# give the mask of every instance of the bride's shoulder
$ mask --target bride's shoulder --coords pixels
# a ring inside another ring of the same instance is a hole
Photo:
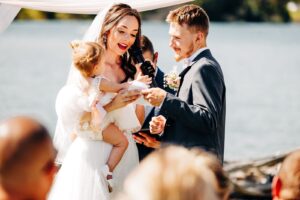
[[[58,93],[57,98],[71,98],[77,96],[81,96],[83,92],[80,88],[75,85],[66,85],[64,86],[60,89]]]

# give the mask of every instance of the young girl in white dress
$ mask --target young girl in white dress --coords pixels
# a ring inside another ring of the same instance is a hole
[[[131,105],[126,106],[107,113],[102,107],[106,105],[116,96],[116,93],[123,89],[133,90],[134,89],[146,89],[151,82],[151,77],[138,75],[136,81],[127,82],[119,84],[111,81],[104,77],[103,74],[105,70],[101,61],[101,52],[105,50],[98,44],[93,42],[72,41],[71,45],[73,49],[73,63],[90,84],[86,91],[88,96],[91,112],[84,112],[80,120],[79,127],[77,131],[79,135],[88,135],[91,139],[102,140],[113,145],[112,150],[106,165],[101,168],[102,172],[107,179],[109,190],[112,191],[113,183],[112,178],[112,172],[121,159],[123,154],[124,154],[128,145],[128,141],[123,132],[137,132],[141,127],[140,121],[138,119],[135,112],[135,108]],[[118,127],[113,133],[109,132],[103,132],[108,126],[108,125],[112,123]]]

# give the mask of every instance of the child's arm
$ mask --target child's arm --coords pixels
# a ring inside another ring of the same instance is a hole
[[[135,80],[143,83],[147,85],[150,85],[152,82],[152,78],[147,75],[142,75],[142,74],[140,71],[135,78]]]
[[[107,79],[99,77],[100,78],[95,78],[97,83],[98,84],[96,84],[99,90],[103,92],[113,92],[115,93],[120,91],[120,90],[128,88],[129,84],[130,83],[121,83],[121,84],[113,82]]]
[[[91,122],[92,126],[94,129],[99,131],[100,124],[101,124],[104,118],[107,113],[100,103],[97,101],[93,102],[93,103],[91,107]]]

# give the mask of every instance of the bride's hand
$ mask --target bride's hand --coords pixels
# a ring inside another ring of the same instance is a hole
[[[108,112],[115,110],[119,108],[121,108],[133,102],[141,96],[141,91],[139,90],[130,90],[132,91],[125,90],[121,90],[112,100],[111,102],[104,106],[104,109]]]

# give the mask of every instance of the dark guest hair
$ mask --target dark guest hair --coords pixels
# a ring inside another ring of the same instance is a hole
[[[141,48],[143,53],[147,51],[149,51],[153,54],[151,55],[154,55],[154,50],[152,42],[151,42],[147,36],[143,35],[142,34],[141,41]]]

